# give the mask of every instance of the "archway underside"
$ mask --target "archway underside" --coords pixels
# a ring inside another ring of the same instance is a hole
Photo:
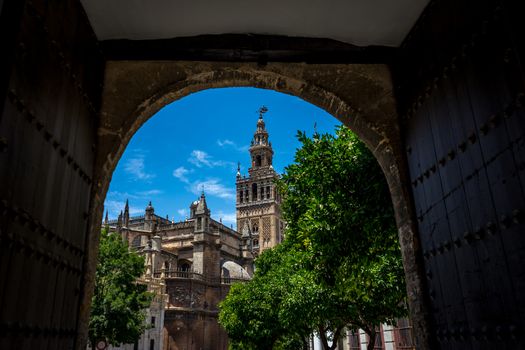
[[[163,107],[194,92],[212,88],[231,87],[254,87],[274,90],[296,96],[327,111],[356,133],[374,153],[385,174],[391,193],[396,216],[404,264],[412,322],[421,348],[428,348],[428,311],[424,299],[423,276],[420,247],[416,230],[408,183],[406,160],[403,154],[389,69],[386,65],[371,65],[349,64],[334,65],[284,64],[274,63],[259,67],[256,63],[230,63],[147,61],[111,61],[106,63],[106,71],[101,118],[98,130],[95,183],[93,191],[90,223],[89,266],[88,276],[94,276],[98,246],[99,224],[102,218],[103,204],[113,171],[131,138],[144,123]],[[86,295],[83,303],[89,305],[90,295]],[[86,283],[93,283],[92,278],[87,278]]]

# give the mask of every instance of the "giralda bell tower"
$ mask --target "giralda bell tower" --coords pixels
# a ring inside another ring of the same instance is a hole
[[[259,111],[259,117],[254,135],[249,150],[251,157],[251,166],[248,170],[248,177],[241,175],[239,165],[236,178],[237,200],[236,208],[237,224],[237,229],[245,237],[251,237],[251,243],[254,254],[257,255],[265,249],[273,247],[282,241],[282,233],[284,226],[281,216],[280,204],[281,199],[274,182],[278,175],[273,168],[272,163],[274,153],[265,126],[263,115],[269,110],[263,106]]]

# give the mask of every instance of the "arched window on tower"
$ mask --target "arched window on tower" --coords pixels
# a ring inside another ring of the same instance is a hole
[[[256,233],[260,232],[258,230],[258,224],[256,223],[254,223],[252,229],[252,233]]]
[[[262,163],[262,159],[261,155],[257,155],[256,158],[256,166],[260,167]]]
[[[249,190],[247,189],[245,189],[245,194],[244,198],[245,196],[245,201],[248,202],[249,202]]]
[[[197,219],[197,230],[203,229],[202,228],[202,218],[200,217],[198,218]]]
[[[252,185],[252,201],[256,201],[258,197],[257,185],[258,184],[254,183]]]
[[[244,194],[242,189],[239,193],[239,202],[242,203],[243,203],[244,199]]]
[[[267,186],[266,189],[266,199],[270,199],[271,193],[271,191],[270,186]]]

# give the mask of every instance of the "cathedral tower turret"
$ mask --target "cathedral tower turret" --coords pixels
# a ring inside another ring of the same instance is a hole
[[[105,230],[109,230],[109,225],[108,210],[106,210],[106,212],[104,222],[104,227],[107,229]]]
[[[280,198],[275,186],[275,180],[279,177],[273,168],[273,151],[263,116],[269,110],[263,106],[260,110],[255,132],[249,150],[251,158],[251,166],[248,170],[249,176],[245,177],[241,176],[239,168],[236,176],[237,198],[237,229],[249,229],[253,250],[255,254],[263,250],[274,246],[281,242],[282,236],[283,223],[281,219]]]
[[[145,210],[144,223],[144,229],[149,231],[153,231],[155,223],[154,219],[155,219],[154,210],[151,200]]]
[[[269,137],[268,133],[265,128],[265,123],[263,119],[263,115],[269,110],[263,106],[259,111],[259,118],[257,122],[257,127],[252,140],[251,145],[249,149],[251,157],[252,166],[249,170],[250,175],[254,172],[261,170],[266,170],[272,167],[273,154],[274,154],[271,143],[269,141]]]
[[[210,215],[210,211],[207,206],[204,192],[202,192],[201,196],[196,206],[194,214],[195,218],[195,223],[194,232],[207,232],[209,225]]]
[[[210,231],[210,211],[207,206],[204,191],[203,191],[196,205],[194,213],[194,240],[192,241],[193,249],[193,268],[194,272],[203,274],[213,278],[220,278],[220,249],[221,245],[220,240],[220,235]]]
[[[127,198],[124,211],[123,224],[124,227],[128,227],[129,225],[129,202]]]

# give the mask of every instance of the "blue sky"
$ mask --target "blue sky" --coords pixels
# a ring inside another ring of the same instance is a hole
[[[178,221],[184,220],[189,212],[189,204],[199,196],[203,186],[212,217],[235,227],[235,182],[237,162],[241,162],[241,173],[247,175],[250,160],[248,148],[256,127],[259,108],[264,105],[269,109],[265,116],[266,127],[274,150],[274,168],[281,174],[287,164],[292,163],[295,151],[299,146],[296,136],[298,129],[312,135],[315,124],[317,131],[333,133],[339,121],[323,110],[296,97],[269,90],[250,88],[222,88],[201,91],[174,102],[162,109],[140,128],[127,147],[113,175],[105,203],[110,219],[114,219],[123,208],[125,201],[129,199],[131,216],[144,214],[144,209],[151,199],[156,214]]]

